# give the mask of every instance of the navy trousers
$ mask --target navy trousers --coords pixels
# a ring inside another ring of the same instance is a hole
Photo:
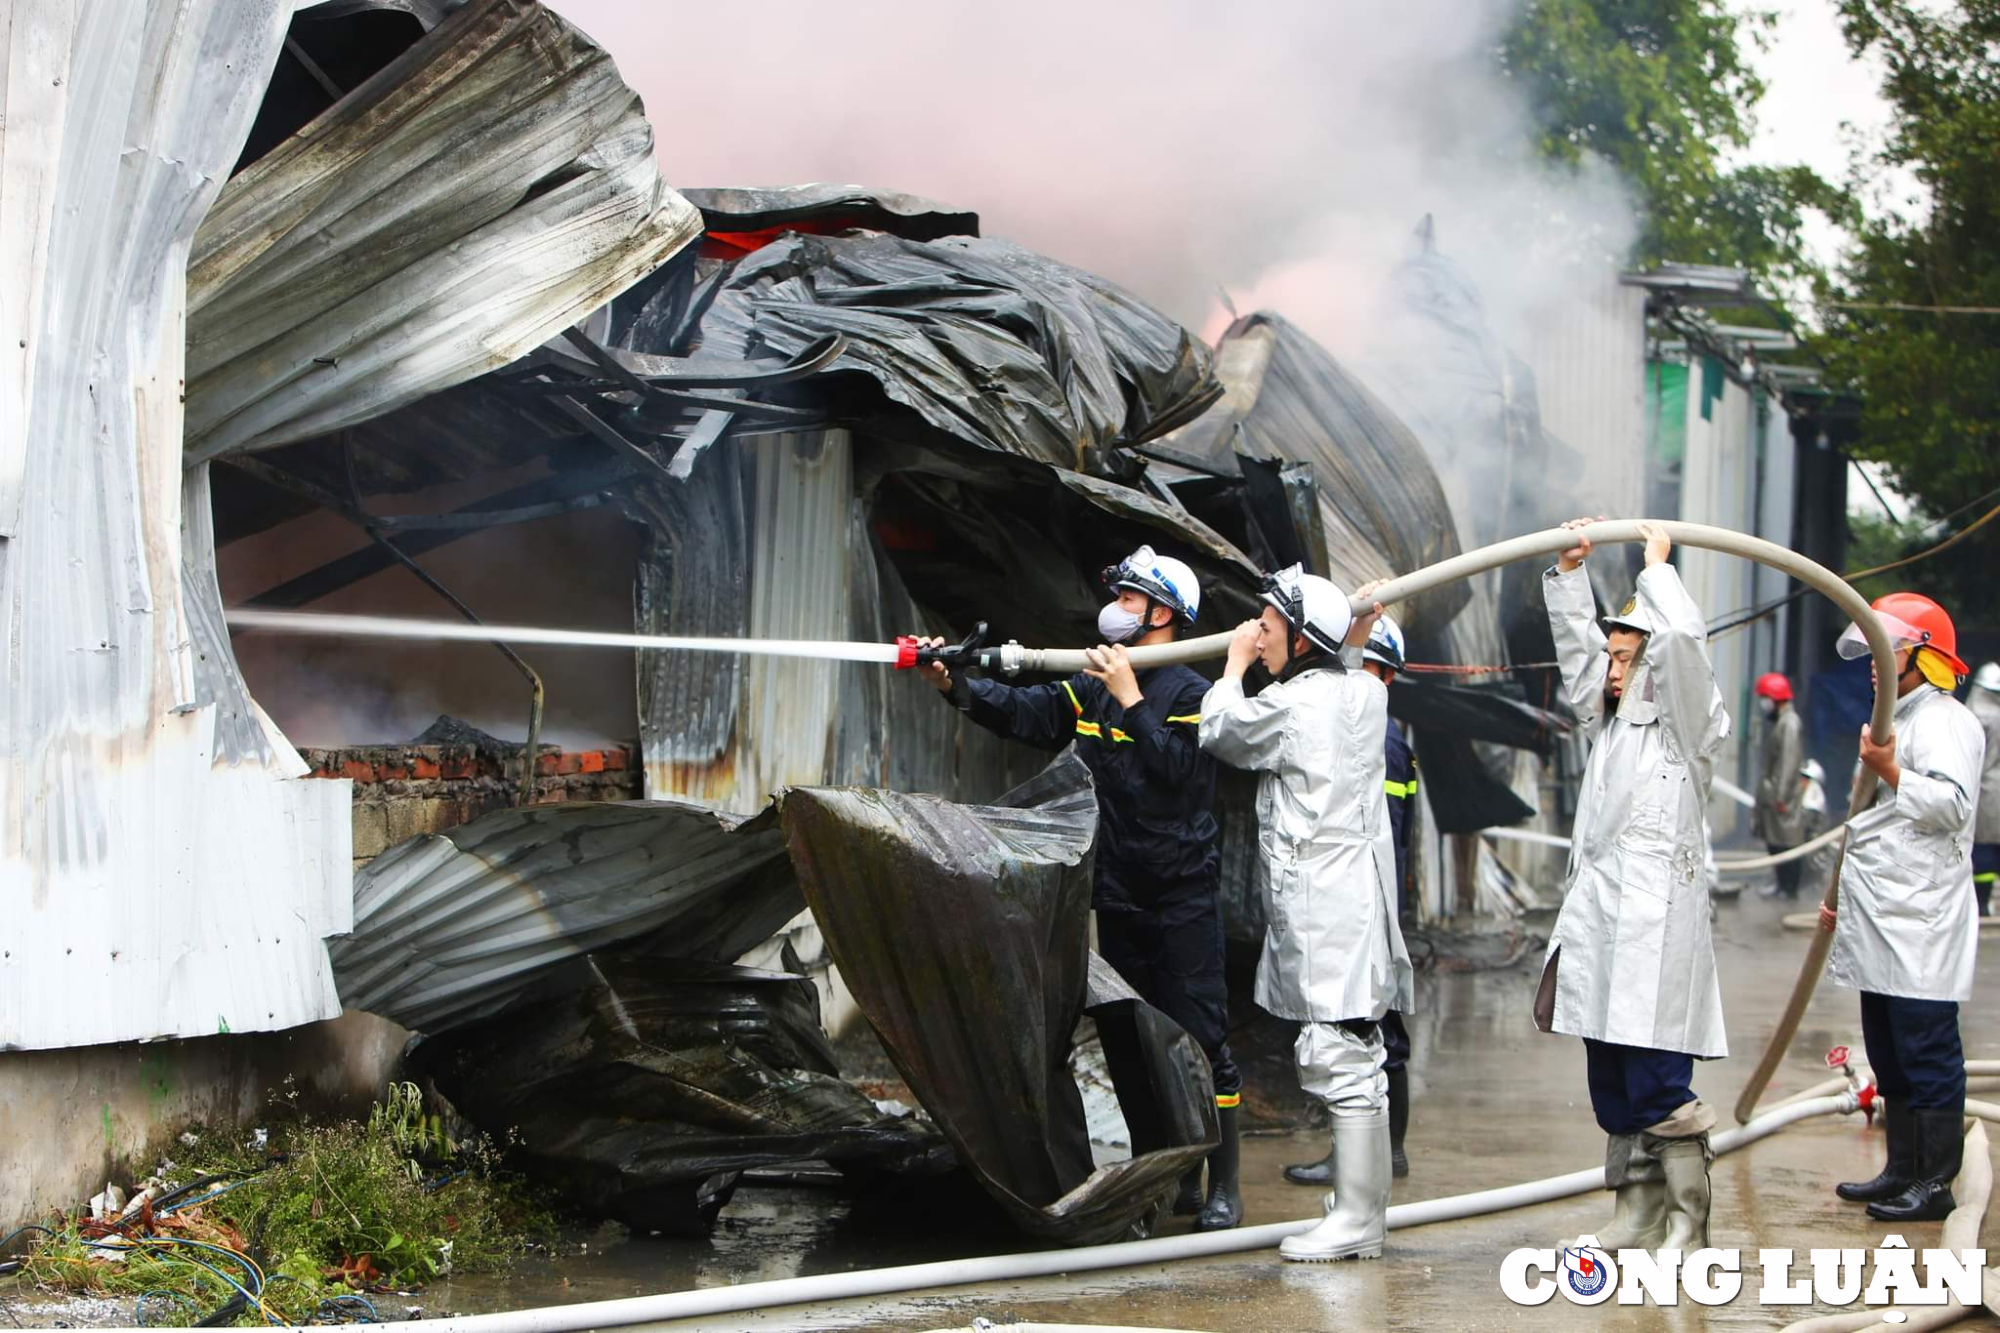
[[[1224,940],[1219,893],[1212,891],[1172,897],[1151,909],[1098,912],[1098,942],[1101,955],[1143,999],[1167,1015],[1195,1040],[1209,1060],[1218,1106],[1235,1106],[1243,1083],[1227,1044],[1227,994],[1224,973]]]
[[[1990,843],[1975,843],[1972,849],[1975,889],[1982,917],[1991,914],[1990,899],[1995,882],[2000,882],[2000,844]]]
[[[1691,1089],[1693,1057],[1683,1053],[1612,1044],[1585,1038],[1592,1107],[1599,1126],[1608,1134],[1635,1134],[1667,1118],[1696,1096]]]
[[[1956,1002],[1889,996],[1865,991],[1861,993],[1861,1013],[1864,1044],[1881,1095],[1906,1100],[1912,1109],[1962,1110],[1966,1084]]]
[[[1385,1049],[1384,1069],[1404,1068],[1412,1053],[1411,1041],[1401,1014],[1390,1009],[1385,1014],[1381,1024]]]

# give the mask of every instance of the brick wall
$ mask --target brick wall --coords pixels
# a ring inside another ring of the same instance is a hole
[[[520,755],[457,746],[403,745],[300,750],[315,776],[353,779],[353,856],[358,867],[395,844],[424,833],[436,833],[519,802]],[[635,800],[642,796],[641,768],[635,753],[627,747],[572,752],[545,746],[538,758],[534,803]]]

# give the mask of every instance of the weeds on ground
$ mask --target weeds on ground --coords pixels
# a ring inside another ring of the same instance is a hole
[[[192,1323],[235,1300],[241,1323],[333,1321],[360,1311],[351,1293],[421,1284],[446,1274],[503,1270],[532,1236],[550,1234],[555,1220],[532,1191],[501,1168],[495,1146],[484,1140],[455,1141],[412,1084],[398,1084],[365,1120],[318,1121],[301,1113],[292,1088],[273,1098],[269,1126],[255,1135],[191,1124],[166,1140],[155,1176],[167,1190],[202,1182],[112,1225],[80,1215],[56,1219],[23,1260],[19,1278],[46,1290],[139,1297],[138,1317],[146,1324]]]

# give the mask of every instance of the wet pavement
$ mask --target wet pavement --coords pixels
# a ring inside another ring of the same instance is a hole
[[[1381,1262],[1285,1265],[1270,1251],[1109,1272],[780,1309],[698,1322],[707,1330],[857,1329],[924,1330],[1020,1320],[1210,1330],[1536,1327],[1594,1329],[1775,1328],[1811,1312],[1758,1307],[1755,1262],[1746,1264],[1746,1292],[1731,1305],[1670,1310],[1572,1306],[1560,1298],[1538,1308],[1516,1308],[1499,1293],[1498,1264],[1510,1250],[1575,1236],[1609,1217],[1609,1195],[1600,1193],[1492,1216],[1393,1232]],[[1534,966],[1509,970],[1423,976],[1413,1032],[1411,1177],[1396,1184],[1394,1201],[1404,1202],[1521,1182],[1601,1164],[1604,1140],[1589,1114],[1581,1043],[1534,1032],[1528,1013]],[[593,1258],[497,1281],[460,1282],[426,1292],[425,1307],[468,1311],[606,1298],[1026,1249],[1004,1225],[979,1224],[980,1206],[915,1200],[862,1207],[813,1190],[741,1190],[710,1242],[602,1238]],[[1880,1167],[1881,1136],[1856,1117],[1805,1121],[1715,1163],[1712,1244],[1748,1249],[1875,1246],[1887,1232],[1830,1193],[1836,1180],[1870,1176]],[[1728,1113],[1796,976],[1808,937],[1780,928],[1778,906],[1749,893],[1721,907],[1715,931],[1733,1058],[1696,1066],[1696,1091]],[[1316,1213],[1319,1193],[1282,1183],[1280,1166],[1322,1154],[1324,1137],[1304,1130],[1246,1137],[1243,1166],[1248,1224],[1282,1221]],[[1836,1043],[1861,1048],[1855,995],[1823,983],[1766,1103],[1826,1079],[1822,1054]],[[1985,1017],[2000,999],[2000,950],[1989,942],[1981,953],[1976,995],[1962,1019],[1968,1059],[2000,1057],[2000,1028]],[[1270,1120],[1295,1117],[1298,1095],[1281,1085],[1252,1089]],[[1902,1229],[1913,1248],[1937,1244],[1938,1223]],[[1989,1319],[1959,1327],[2000,1328]],[[1163,1235],[1188,1227],[1175,1218]]]
[[[1755,1260],[1746,1263],[1745,1293],[1730,1305],[1671,1309],[1572,1306],[1560,1297],[1539,1308],[1516,1308],[1499,1292],[1498,1265],[1510,1250],[1575,1236],[1609,1217],[1609,1195],[1599,1193],[1496,1215],[1393,1232],[1381,1262],[1284,1265],[1272,1250],[1108,1272],[785,1308],[697,1321],[706,1330],[868,1329],[918,1331],[1023,1321],[1184,1329],[1775,1328],[1811,1312],[1758,1307]],[[1030,1249],[979,1196],[852,1199],[818,1188],[751,1186],[739,1190],[709,1241],[634,1237],[607,1225],[579,1256],[525,1263],[511,1277],[440,1283],[416,1299],[427,1315],[523,1308]],[[1528,1015],[1533,963],[1502,971],[1424,974],[1413,1017],[1411,1176],[1394,1187],[1398,1203],[1528,1181],[1602,1163],[1603,1139],[1588,1111],[1581,1043],[1535,1033]],[[1872,1175],[1880,1166],[1881,1136],[1856,1117],[1805,1121],[1715,1163],[1712,1244],[1725,1247],[1874,1247],[1888,1231],[1830,1193],[1834,1181]],[[1793,982],[1808,937],[1781,928],[1775,904],[1749,894],[1720,908],[1716,937],[1733,1058],[1696,1066],[1695,1088],[1725,1119]],[[1316,1213],[1319,1193],[1282,1183],[1281,1165],[1322,1155],[1322,1134],[1280,1128],[1244,1140],[1246,1222],[1277,1222]],[[1766,1103],[1827,1078],[1821,1055],[1836,1043],[1861,1048],[1856,996],[1823,983]],[[1962,1023],[1968,1058],[2000,1058],[2000,1028],[1986,1017],[2000,998],[2000,948],[1989,935]],[[1302,1102],[1268,1059],[1251,1061],[1250,1119],[1295,1122]],[[1901,1229],[1914,1249],[1937,1244],[1938,1223]],[[1186,1219],[1171,1219],[1162,1235],[1186,1230]],[[2000,1328],[1982,1319],[1958,1327]]]

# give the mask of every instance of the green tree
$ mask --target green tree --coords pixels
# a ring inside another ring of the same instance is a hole
[[[1516,21],[1503,35],[1496,57],[1505,73],[1523,86],[1548,159],[1574,164],[1593,154],[1617,167],[1633,189],[1640,216],[1634,261],[1644,264],[1671,261],[1733,265],[1779,281],[1810,277],[1816,270],[1800,239],[1808,211],[1837,209],[1840,195],[1808,167],[1725,166],[1728,152],[1748,146],[1764,85],[1745,59],[1745,43],[1763,41],[1776,20],[1768,10],[1739,11],[1725,0],[1525,0]]]
[[[1944,7],[1931,0],[1839,0],[1847,37],[1856,54],[1871,53],[1883,63],[1892,123],[1885,142],[1865,165],[1855,188],[1876,202],[1868,214],[1851,221],[1855,240],[1822,304],[1826,333],[1818,345],[1832,382],[1855,391],[1862,401],[1860,437],[1852,452],[1886,464],[1898,489],[1938,516],[2000,488],[2000,315],[1945,312],[1937,307],[2000,309],[2000,73],[1993,54],[2000,39],[2000,0],[1961,0]],[[1949,553],[1992,605],[1990,570],[2000,551],[2000,522]],[[1915,202],[1897,198],[1913,179],[1919,188]]]

